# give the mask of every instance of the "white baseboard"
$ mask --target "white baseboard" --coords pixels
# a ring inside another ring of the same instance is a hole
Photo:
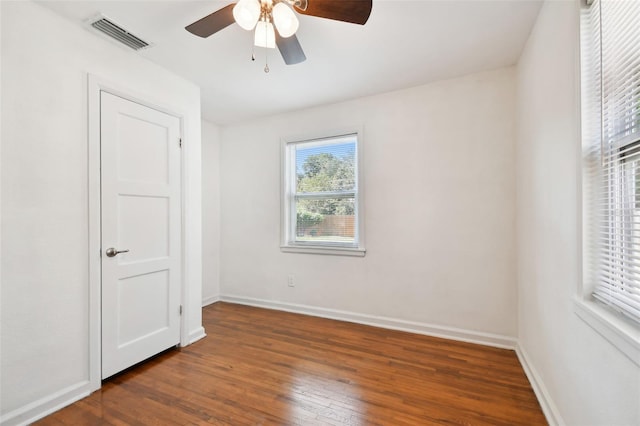
[[[389,329],[409,332],[460,341],[513,350],[516,346],[516,339],[512,337],[455,328],[392,318],[331,309],[319,307],[238,296],[232,295],[221,295],[220,300],[226,302],[265,308],[319,317],[339,320]]]
[[[189,345],[194,343],[199,340],[205,337],[206,337],[205,329],[202,327],[200,327],[195,330],[189,333],[188,339]]]
[[[90,381],[84,381],[66,388],[5,414],[0,415],[0,425],[5,426],[20,426],[30,424],[93,393]],[[207,336],[203,327],[200,327],[189,334],[189,345]]]
[[[0,417],[0,424],[4,426],[25,425],[32,423],[54,412],[87,396],[91,393],[90,382],[84,381],[66,388],[5,414]]]
[[[204,307],[214,303],[220,301],[220,295],[215,295],[203,299],[202,303],[202,307]]]
[[[547,421],[550,426],[560,426],[565,425],[557,407],[551,398],[548,391],[541,378],[523,347],[519,343],[516,347],[516,353],[528,379],[540,404]]]
[[[203,306],[220,301],[308,315],[415,333],[501,348],[514,349],[536,395],[547,420],[551,426],[560,426],[565,425],[558,410],[525,350],[512,337],[423,323],[312,306],[229,295],[223,295],[203,299]],[[1,416],[0,425],[4,426],[27,425],[83,398],[91,393],[90,381],[86,381],[68,387]],[[189,345],[207,336],[204,328],[200,327],[189,334]]]

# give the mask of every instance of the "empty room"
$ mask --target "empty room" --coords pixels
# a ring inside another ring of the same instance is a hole
[[[0,0],[0,425],[515,425],[640,426],[640,1],[636,0],[40,0]]]

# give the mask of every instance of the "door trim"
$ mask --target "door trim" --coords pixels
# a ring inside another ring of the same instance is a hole
[[[154,100],[152,96],[139,93],[125,86],[105,80],[93,74],[88,74],[87,84],[88,88],[88,210],[89,218],[88,247],[89,309],[88,316],[89,328],[89,380],[91,393],[101,388],[101,362],[102,356],[101,333],[101,259],[100,251],[102,246],[101,233],[101,185],[100,170],[101,166],[100,141],[100,92],[104,91],[128,100],[168,114],[177,117],[180,122],[180,136],[185,144],[185,113],[177,109]],[[189,311],[186,261],[186,228],[185,223],[187,183],[186,170],[186,150],[182,148],[181,153],[181,302],[183,308],[180,327],[180,346],[189,345],[189,339],[186,320]]]

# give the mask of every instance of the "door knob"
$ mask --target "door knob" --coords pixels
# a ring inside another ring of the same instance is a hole
[[[111,247],[112,248],[108,248],[105,253],[107,256],[108,257],[114,257],[119,254],[129,252],[129,249],[121,250],[116,250],[115,248]]]

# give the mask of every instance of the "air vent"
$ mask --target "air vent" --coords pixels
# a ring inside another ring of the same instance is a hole
[[[134,35],[120,26],[103,16],[99,16],[97,19],[92,21],[90,25],[97,30],[135,50],[139,50],[149,46],[149,43],[148,43]]]

